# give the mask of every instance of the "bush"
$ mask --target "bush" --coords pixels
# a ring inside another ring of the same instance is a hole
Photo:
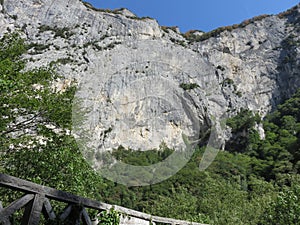
[[[268,206],[266,210],[262,216],[261,223],[264,224],[273,224],[275,225],[280,224],[284,224],[295,225],[299,224],[300,218],[300,187],[299,178],[298,176],[298,181],[292,181],[292,183],[291,187],[285,186],[282,191],[278,194],[277,198]]]
[[[180,86],[181,88],[185,90],[185,91],[194,89],[199,87],[199,85],[195,83],[181,83]]]

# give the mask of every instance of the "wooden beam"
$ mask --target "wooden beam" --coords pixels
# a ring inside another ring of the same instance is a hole
[[[72,210],[72,205],[71,204],[69,205],[65,208],[63,212],[59,217],[60,220],[63,221],[71,214]]]
[[[41,194],[35,194],[35,195],[34,199],[29,202],[26,206],[25,211],[23,216],[21,225],[38,225],[40,220],[40,217],[44,203],[45,199],[45,196]]]
[[[96,209],[101,209],[102,207],[102,203],[97,201],[81,197],[71,194],[67,192],[56,190],[56,189],[37,184],[27,181],[14,177],[4,174],[0,173],[0,186],[8,187],[12,189],[28,193],[37,194],[44,194],[46,198],[52,199],[70,204],[75,204],[75,205],[79,204],[86,207]]]
[[[122,213],[126,215],[141,219],[154,222],[170,224],[187,225],[208,225],[206,224],[205,224],[193,222],[168,218],[163,217],[155,216],[148,214],[144,213],[134,210],[119,206],[114,206],[107,204],[106,205],[108,211],[111,207],[112,207],[118,212]]]
[[[60,217],[60,221],[69,220],[67,221],[74,225],[80,225],[82,218],[83,213],[83,209],[82,206],[78,205],[68,205]]]
[[[0,186],[8,187],[12,189],[35,194],[43,194],[47,198],[67,203],[69,204],[80,205],[83,207],[99,210],[108,210],[113,207],[117,212],[125,214],[129,216],[149,221],[171,224],[190,225],[206,225],[204,224],[168,218],[154,216],[134,210],[119,206],[112,205],[81,197],[65,192],[61,191],[48,187],[40,185],[14,177],[4,174],[0,174]]]
[[[42,212],[45,218],[45,219],[54,220],[56,219],[56,216],[54,211],[49,200],[49,199],[46,198],[44,202],[43,208]]]
[[[26,205],[29,202],[33,199],[34,199],[34,195],[32,194],[28,194],[26,195],[10,204],[10,205],[0,211],[0,221],[2,221],[2,218],[6,218],[10,216],[15,212]]]
[[[82,219],[83,209],[81,206],[75,205],[77,206],[73,206],[72,209],[72,222],[73,222],[72,224],[76,225],[80,225]]]
[[[85,208],[83,208],[82,213],[83,211],[82,218],[84,225],[92,225],[91,219],[90,218]]]
[[[10,220],[9,222],[9,217],[4,217],[0,219],[0,223],[1,222],[6,225],[11,225]],[[3,206],[1,200],[0,203],[0,212],[3,208]]]

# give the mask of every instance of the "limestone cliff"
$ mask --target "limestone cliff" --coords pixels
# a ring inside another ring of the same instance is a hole
[[[300,85],[300,5],[280,15],[262,16],[246,21],[239,25],[219,29],[210,33],[192,32],[181,34],[178,29],[162,27],[152,18],[139,18],[127,10],[108,11],[100,10],[78,0],[4,0],[0,8],[0,35],[17,29],[32,47],[24,57],[29,68],[51,64],[56,66],[58,72],[67,79],[56,86],[61,88],[71,80],[76,80],[79,87],[76,96],[87,107],[89,118],[85,122],[84,128],[92,130],[99,149],[112,149],[121,146],[134,149],[147,149],[158,148],[163,141],[170,147],[179,148],[183,143],[181,137],[182,132],[197,139],[209,126],[225,114],[230,117],[242,107],[258,112],[263,116],[285,98],[291,95]],[[74,107],[75,118],[77,112]]]

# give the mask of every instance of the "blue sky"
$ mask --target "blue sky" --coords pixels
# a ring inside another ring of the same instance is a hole
[[[160,25],[171,26],[178,26],[182,33],[193,29],[198,30],[209,31],[221,26],[230,25],[241,22],[246,19],[263,14],[276,14],[292,7],[299,3],[299,0],[206,0],[208,1],[200,0],[85,0],[92,4],[97,8],[110,9],[123,8],[121,7],[127,8],[140,17],[149,16],[156,19]]]

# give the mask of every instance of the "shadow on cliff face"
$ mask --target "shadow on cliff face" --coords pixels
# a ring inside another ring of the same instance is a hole
[[[273,108],[274,108],[285,100],[293,95],[300,87],[300,32],[300,3],[298,5],[284,13],[283,13],[278,16],[287,19],[285,29],[286,33],[286,37],[281,43],[281,50],[278,62],[277,70],[278,72],[276,81],[278,89],[274,91],[273,96]]]

